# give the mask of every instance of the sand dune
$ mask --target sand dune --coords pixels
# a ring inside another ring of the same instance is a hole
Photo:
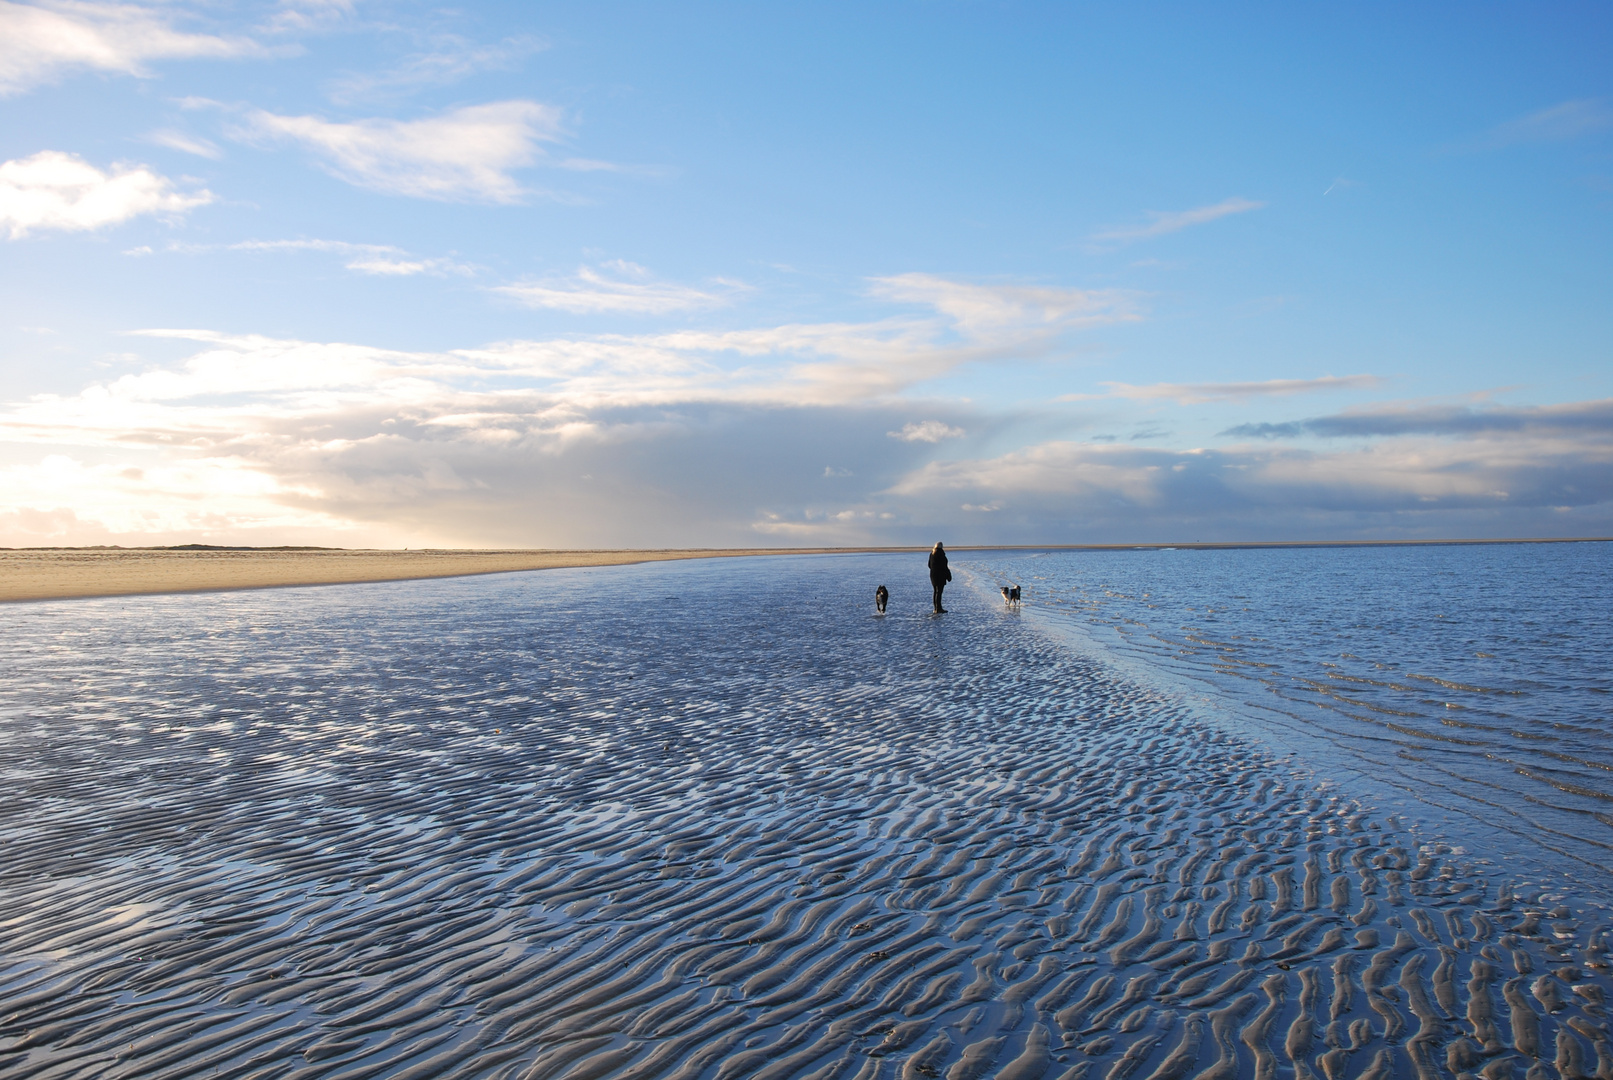
[[[0,1065],[8,1076],[649,1078],[1104,1078],[1612,1076],[1605,925],[1579,908],[1373,810],[1093,666],[961,587],[945,620],[918,614],[924,583],[897,577],[891,562],[772,560],[549,577],[541,590],[513,578],[476,583],[474,602],[434,584],[389,586],[384,618],[343,590],[322,590],[291,610],[252,593],[190,598],[135,634],[99,624],[94,603],[10,608],[5,661],[22,673],[1,699],[10,798],[2,811]],[[890,578],[897,605],[884,621],[840,595],[846,576]],[[29,630],[28,613],[49,611],[50,638]]]

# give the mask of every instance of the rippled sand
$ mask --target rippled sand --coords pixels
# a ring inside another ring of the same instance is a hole
[[[925,617],[922,561],[867,556],[714,562],[318,590],[32,605],[0,611],[5,802],[0,805],[0,1068],[8,1076],[653,1077],[1097,1077],[1612,1076],[1605,927],[1576,899],[1513,886],[1507,870],[1456,850],[1214,730],[1074,654],[959,582],[943,619]],[[891,585],[892,615],[872,617],[871,591]]]
[[[1193,688],[1222,722],[1296,749],[1312,767],[1355,773],[1396,799],[1416,798],[1495,857],[1553,855],[1556,871],[1603,895],[1613,892],[1613,642],[1605,612],[1613,609],[1613,543],[1440,545],[1323,550],[1085,553],[980,556],[997,575],[1023,583],[1037,615],[1073,632],[1084,647],[1138,672],[1143,681]]]

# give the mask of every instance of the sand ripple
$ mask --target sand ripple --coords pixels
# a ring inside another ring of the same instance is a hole
[[[1504,872],[1313,781],[1082,659],[960,586],[945,620],[919,615],[922,563],[858,557],[652,567],[258,594],[49,604],[6,610],[0,724],[7,797],[0,807],[0,1067],[8,1077],[787,1077],[1106,1078],[1438,1076],[1613,1076],[1605,927],[1566,897],[1511,887]],[[890,618],[872,619],[865,594],[883,579],[898,597]]]
[[[1556,856],[1552,869],[1606,895],[1613,884],[1613,716],[1608,709],[1613,643],[1603,612],[1613,605],[1613,543],[1563,545],[1504,544],[1340,549],[1001,553],[976,557],[1000,577],[1024,586],[1028,611],[1070,627],[1118,662],[1138,661],[1143,682],[1163,678],[1217,698],[1222,716],[1258,736],[1272,733],[1316,767],[1359,775],[1443,811],[1454,828],[1465,817],[1496,855]]]

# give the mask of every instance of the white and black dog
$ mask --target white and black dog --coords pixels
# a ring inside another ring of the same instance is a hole
[[[884,614],[887,606],[889,595],[888,589],[883,585],[879,585],[876,589],[875,596],[877,614]]]
[[[1013,585],[1012,587],[1006,586],[1001,587],[1001,592],[1005,601],[1005,605],[1011,608],[1019,606],[1021,596],[1021,589],[1019,585]]]

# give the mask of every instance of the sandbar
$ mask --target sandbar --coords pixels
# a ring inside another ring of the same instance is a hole
[[[820,554],[851,549],[812,548],[780,549],[550,550],[379,550],[369,549],[192,547],[188,548],[77,548],[0,550],[0,602],[10,602],[406,580],[545,569],[635,564],[647,562],[775,554]]]

